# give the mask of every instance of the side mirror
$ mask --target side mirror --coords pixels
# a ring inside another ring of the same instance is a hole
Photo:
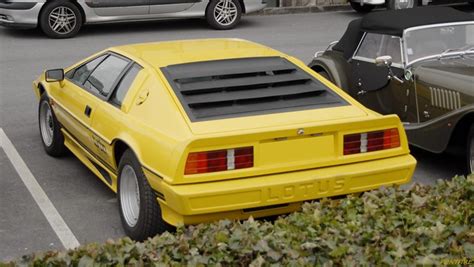
[[[51,69],[53,70],[48,70],[45,72],[45,76],[46,82],[59,82],[64,80],[64,70],[62,69]]]
[[[376,66],[383,67],[391,67],[392,63],[392,57],[387,55],[383,56],[380,56],[375,59],[375,62]]]

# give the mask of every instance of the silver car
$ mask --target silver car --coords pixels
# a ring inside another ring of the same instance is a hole
[[[249,13],[261,10],[266,6],[266,0],[42,0],[38,1],[20,0],[0,0],[0,25],[8,27],[27,28],[34,28],[38,26],[47,36],[54,38],[69,38],[75,36],[79,31],[82,25],[87,24],[163,19],[186,18],[205,18],[211,27],[220,30],[225,30],[233,28],[238,24],[243,13]]]

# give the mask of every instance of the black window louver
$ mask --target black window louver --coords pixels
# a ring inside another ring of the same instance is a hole
[[[189,63],[169,66],[162,68],[162,70],[187,113],[191,121],[197,121],[255,115],[335,106],[348,105],[345,101],[316,79],[287,60],[279,57],[258,57]]]

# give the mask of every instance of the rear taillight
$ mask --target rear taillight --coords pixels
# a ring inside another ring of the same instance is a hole
[[[185,175],[194,174],[207,173],[214,172],[238,169],[249,168],[253,167],[254,161],[253,147],[245,147],[243,148],[239,148],[222,150],[199,152],[191,152],[188,156],[185,168]]]
[[[400,147],[400,138],[399,133],[397,127],[392,129],[363,133],[347,135],[344,136],[344,155],[348,155],[376,151],[393,148]]]

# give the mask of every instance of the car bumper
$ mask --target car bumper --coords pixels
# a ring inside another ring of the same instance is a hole
[[[160,204],[164,220],[173,225],[184,224],[193,224],[226,218],[231,219],[244,219],[250,216],[259,217],[288,213],[299,209],[303,201],[339,195],[343,195],[375,189],[381,186],[388,186],[407,183],[411,180],[417,161],[410,155],[404,155],[395,157],[352,164],[309,170],[262,176],[252,178],[184,185],[170,185],[162,181],[154,184],[155,179],[150,179],[153,188],[158,188],[163,195],[161,198],[157,198]],[[146,176],[151,175],[145,170]]]
[[[39,13],[44,3],[30,2],[17,2],[13,2],[5,3],[0,3],[0,25],[5,27],[20,28],[34,28],[37,26]]]
[[[351,0],[351,2],[362,3],[360,4],[376,5],[380,5],[385,4],[385,0]]]
[[[253,13],[261,10],[265,8],[267,5],[266,3],[262,3],[265,1],[259,0],[246,0],[244,1],[246,14]]]

